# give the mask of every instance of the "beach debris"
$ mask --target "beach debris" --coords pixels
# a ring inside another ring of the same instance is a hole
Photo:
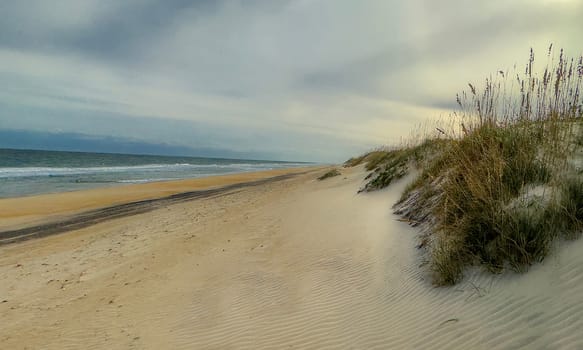
[[[459,319],[457,318],[452,318],[447,320],[446,320],[439,324],[438,327],[439,327],[445,324],[450,323],[454,323],[459,321]]]

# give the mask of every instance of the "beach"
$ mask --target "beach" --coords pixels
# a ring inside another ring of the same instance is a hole
[[[558,244],[544,263],[533,266],[527,274],[505,273],[497,276],[475,268],[456,286],[435,288],[427,275],[418,245],[418,232],[392,213],[392,207],[411,178],[407,176],[383,191],[357,194],[367,173],[361,166],[342,170],[340,175],[319,182],[317,178],[329,168],[286,169],[173,182],[161,182],[0,200],[1,232],[58,221],[100,208],[250,182],[256,183],[185,201],[167,202],[148,211],[101,221],[84,228],[0,246],[0,347],[8,349],[219,349],[494,349],[523,348],[583,349],[583,253],[583,240]],[[282,175],[274,181],[256,182]]]
[[[246,183],[283,175],[297,173],[308,170],[305,168],[294,168],[245,173],[241,173],[175,181],[167,181],[102,188],[80,191],[76,191],[12,198],[0,199],[0,231],[4,231],[34,224],[40,224],[48,222],[52,219],[59,219],[71,214],[77,214],[85,211],[117,205],[175,195],[191,191],[212,189],[235,184]]]

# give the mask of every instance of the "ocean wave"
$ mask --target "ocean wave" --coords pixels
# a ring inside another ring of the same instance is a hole
[[[164,181],[182,180],[182,178],[146,178],[148,179],[143,179],[125,180],[121,180],[115,181],[116,183],[129,184],[133,184],[146,183]]]
[[[303,165],[299,163],[239,163],[217,164],[203,164],[177,163],[175,164],[152,164],[129,166],[86,167],[6,167],[0,168],[0,178],[40,177],[54,177],[76,175],[84,175],[114,173],[168,171],[182,171],[191,170],[196,173],[197,169],[202,173],[206,173],[210,169],[222,169],[222,171],[235,172],[276,169]]]
[[[193,167],[195,165],[187,164],[152,164],[148,165],[128,166],[93,167],[25,167],[15,168],[17,167],[0,168],[0,178],[13,177],[28,177],[51,176],[60,176],[88,174],[115,173],[137,171],[154,171],[175,168]]]

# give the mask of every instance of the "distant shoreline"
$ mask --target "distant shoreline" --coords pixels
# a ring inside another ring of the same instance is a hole
[[[183,158],[204,159],[208,159],[230,161],[251,161],[258,162],[281,163],[283,164],[288,163],[303,163],[307,165],[315,163],[313,162],[282,160],[259,159],[249,158],[241,158],[206,156],[187,155],[169,154],[141,153],[115,152],[110,152],[98,151],[94,152],[70,150],[48,149],[23,148],[5,147],[0,147],[0,151],[5,150],[13,151],[36,152],[62,153],[85,154],[124,156],[151,157]]]

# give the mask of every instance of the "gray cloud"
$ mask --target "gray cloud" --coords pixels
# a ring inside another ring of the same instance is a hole
[[[457,77],[451,77],[459,83],[455,89],[450,91],[450,96],[428,96],[427,90],[433,90],[433,84],[429,85],[420,77],[415,75],[417,69],[433,66],[437,68],[445,63],[452,66],[462,65],[474,68],[477,62],[467,62],[473,56],[482,55],[481,60],[495,62],[498,66],[487,69],[476,71],[478,77],[482,78],[495,71],[507,68],[515,63],[525,63],[529,47],[537,46],[541,55],[546,53],[544,48],[553,42],[560,41],[569,48],[574,45],[575,55],[583,48],[577,41],[577,36],[549,36],[549,41],[539,41],[537,36],[559,31],[583,32],[583,22],[577,20],[583,12],[583,2],[577,2],[568,7],[556,6],[537,6],[533,3],[520,2],[492,1],[489,10],[472,2],[452,0],[443,2],[421,1],[426,16],[435,21],[419,39],[412,34],[409,40],[397,42],[374,55],[350,62],[338,67],[324,67],[321,71],[310,72],[299,79],[299,86],[317,91],[330,90],[334,93],[340,91],[347,91],[399,100],[422,105],[450,109],[455,106],[455,91],[465,86],[464,82],[473,80],[474,76],[463,76],[461,83]],[[518,43],[522,45],[519,57],[507,54],[508,47],[516,47]],[[382,81],[392,80],[396,83],[384,87]],[[448,67],[447,73],[455,73],[454,67]],[[486,56],[484,52],[493,52]]]
[[[121,2],[108,0],[103,1],[93,0],[86,1],[64,0],[49,2],[38,0],[26,0],[15,2],[6,2],[0,5],[3,20],[0,26],[2,33],[0,37],[0,45],[37,50],[51,48],[100,55],[123,49],[131,49],[135,42],[162,31],[178,17],[183,10],[194,10],[202,15],[212,11],[218,2],[210,0],[168,0],[163,2],[150,0],[137,1],[131,0]],[[39,42],[46,41],[46,47]]]
[[[339,160],[380,143],[398,141],[412,126],[455,107],[455,94],[470,81],[478,81],[490,73],[523,62],[531,46],[543,52],[550,42],[566,47],[573,56],[583,51],[581,42],[583,1],[573,0],[491,1],[485,2],[416,0],[404,2],[393,0],[278,0],[165,1],[61,0],[53,2],[27,0],[0,3],[0,78],[4,82],[0,88],[0,128],[40,130],[46,129],[139,139],[144,142],[172,142],[181,147],[209,146],[258,152],[267,148],[283,158]]]

